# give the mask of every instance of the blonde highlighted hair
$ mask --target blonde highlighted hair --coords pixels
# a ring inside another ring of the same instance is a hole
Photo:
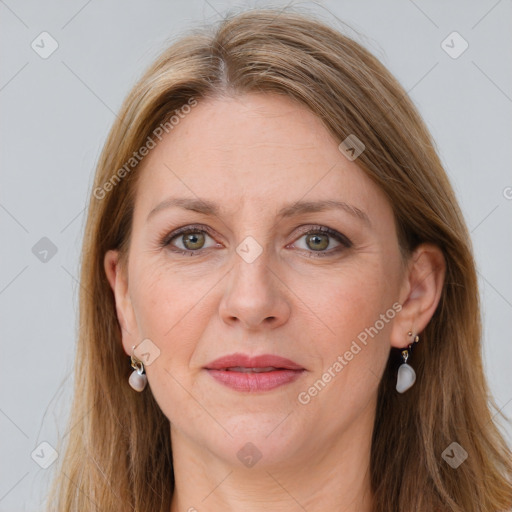
[[[75,393],[69,422],[70,428],[47,510],[72,511],[96,510],[103,511],[169,512],[173,489],[173,473],[169,422],[156,403],[148,387],[138,395],[126,384],[132,368],[122,346],[113,295],[104,271],[104,254],[110,249],[118,249],[127,257],[137,179],[137,164],[106,190],[105,186],[162,123],[189,101],[229,94],[256,92],[284,95],[308,107],[340,142],[353,133],[367,146],[356,162],[385,193],[394,211],[400,246],[405,257],[421,242],[431,242],[442,249],[446,262],[446,276],[440,302],[415,351],[414,364],[418,377],[415,386],[402,396],[394,390],[399,352],[392,348],[380,385],[371,452],[371,480],[376,512],[446,511],[457,512],[507,511],[512,505],[512,455],[494,420],[494,406],[482,368],[480,311],[477,278],[469,234],[432,139],[416,109],[399,83],[375,57],[353,40],[312,17],[288,10],[257,9],[230,16],[216,27],[193,31],[167,48],[129,93],[111,130],[98,163],[94,187],[107,192],[91,195],[81,258],[80,325],[75,371]],[[469,455],[457,469],[451,468],[440,455],[455,440]]]

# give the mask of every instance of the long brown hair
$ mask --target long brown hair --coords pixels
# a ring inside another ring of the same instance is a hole
[[[470,237],[452,189],[426,127],[406,93],[384,66],[358,43],[312,17],[288,10],[251,10],[226,18],[219,26],[193,31],[167,48],[129,93],[113,126],[98,163],[83,244],[81,264],[80,325],[76,357],[75,392],[69,424],[70,428],[48,510],[70,511],[99,510],[169,511],[174,486],[169,422],[156,403],[149,388],[137,394],[126,384],[132,368],[122,346],[113,295],[103,268],[105,251],[118,248],[125,258],[128,251],[138,164],[129,160],[163,124],[170,131],[170,117],[192,101],[227,94],[258,92],[286,95],[307,106],[339,141],[355,134],[367,147],[356,162],[388,196],[394,212],[401,250],[406,257],[419,243],[430,242],[442,248],[446,262],[446,277],[439,306],[423,334],[413,357],[418,381],[404,396],[395,392],[397,352],[392,348],[379,389],[371,452],[371,480],[376,512],[445,511],[469,512],[505,510],[512,506],[512,455],[494,420],[495,409],[482,368],[479,294]],[[442,458],[442,452],[455,441],[469,454],[456,470]]]

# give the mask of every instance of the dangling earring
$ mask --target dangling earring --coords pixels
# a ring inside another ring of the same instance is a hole
[[[135,345],[132,348],[131,365],[134,370],[129,378],[129,384],[134,390],[139,392],[143,391],[146,386],[147,382],[147,377],[144,372],[144,366],[143,362],[136,357],[134,354]]]
[[[398,370],[397,379],[396,389],[399,393],[403,393],[409,389],[413,386],[416,380],[416,374],[413,368],[407,363],[413,344],[419,342],[419,337],[417,334],[414,338],[413,343],[409,344],[407,349],[402,350],[402,358],[403,362]],[[412,337],[412,332],[408,331],[408,336]]]

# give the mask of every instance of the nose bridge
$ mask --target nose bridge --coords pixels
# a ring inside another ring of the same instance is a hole
[[[236,252],[233,256],[233,267],[229,274],[228,283],[220,307],[220,313],[225,322],[236,322],[244,324],[247,328],[256,328],[263,325],[279,326],[289,318],[290,306],[282,284],[274,271],[270,270],[274,258],[270,247],[259,244],[254,237],[247,237],[236,247]]]
[[[234,255],[234,263],[232,273],[232,286],[237,288],[243,292],[250,290],[257,291],[264,294],[269,294],[272,286],[270,279],[271,273],[269,269],[269,264],[271,264],[272,256],[270,253],[271,248],[262,246],[258,251],[250,241],[240,243],[236,250],[237,255]]]

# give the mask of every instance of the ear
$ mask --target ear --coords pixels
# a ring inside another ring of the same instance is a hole
[[[396,348],[406,348],[414,339],[407,335],[410,330],[414,336],[422,332],[434,314],[440,299],[444,283],[446,268],[445,260],[441,249],[433,244],[425,243],[418,246],[409,259],[401,287],[399,300],[403,308],[395,318],[391,333],[391,345]]]
[[[107,278],[114,294],[116,307],[117,316],[121,329],[122,343],[126,354],[131,355],[133,346],[137,344],[136,340],[137,326],[128,288],[128,269],[123,267],[120,263],[119,255],[119,251],[115,250],[110,250],[105,254],[104,261],[104,267]]]

